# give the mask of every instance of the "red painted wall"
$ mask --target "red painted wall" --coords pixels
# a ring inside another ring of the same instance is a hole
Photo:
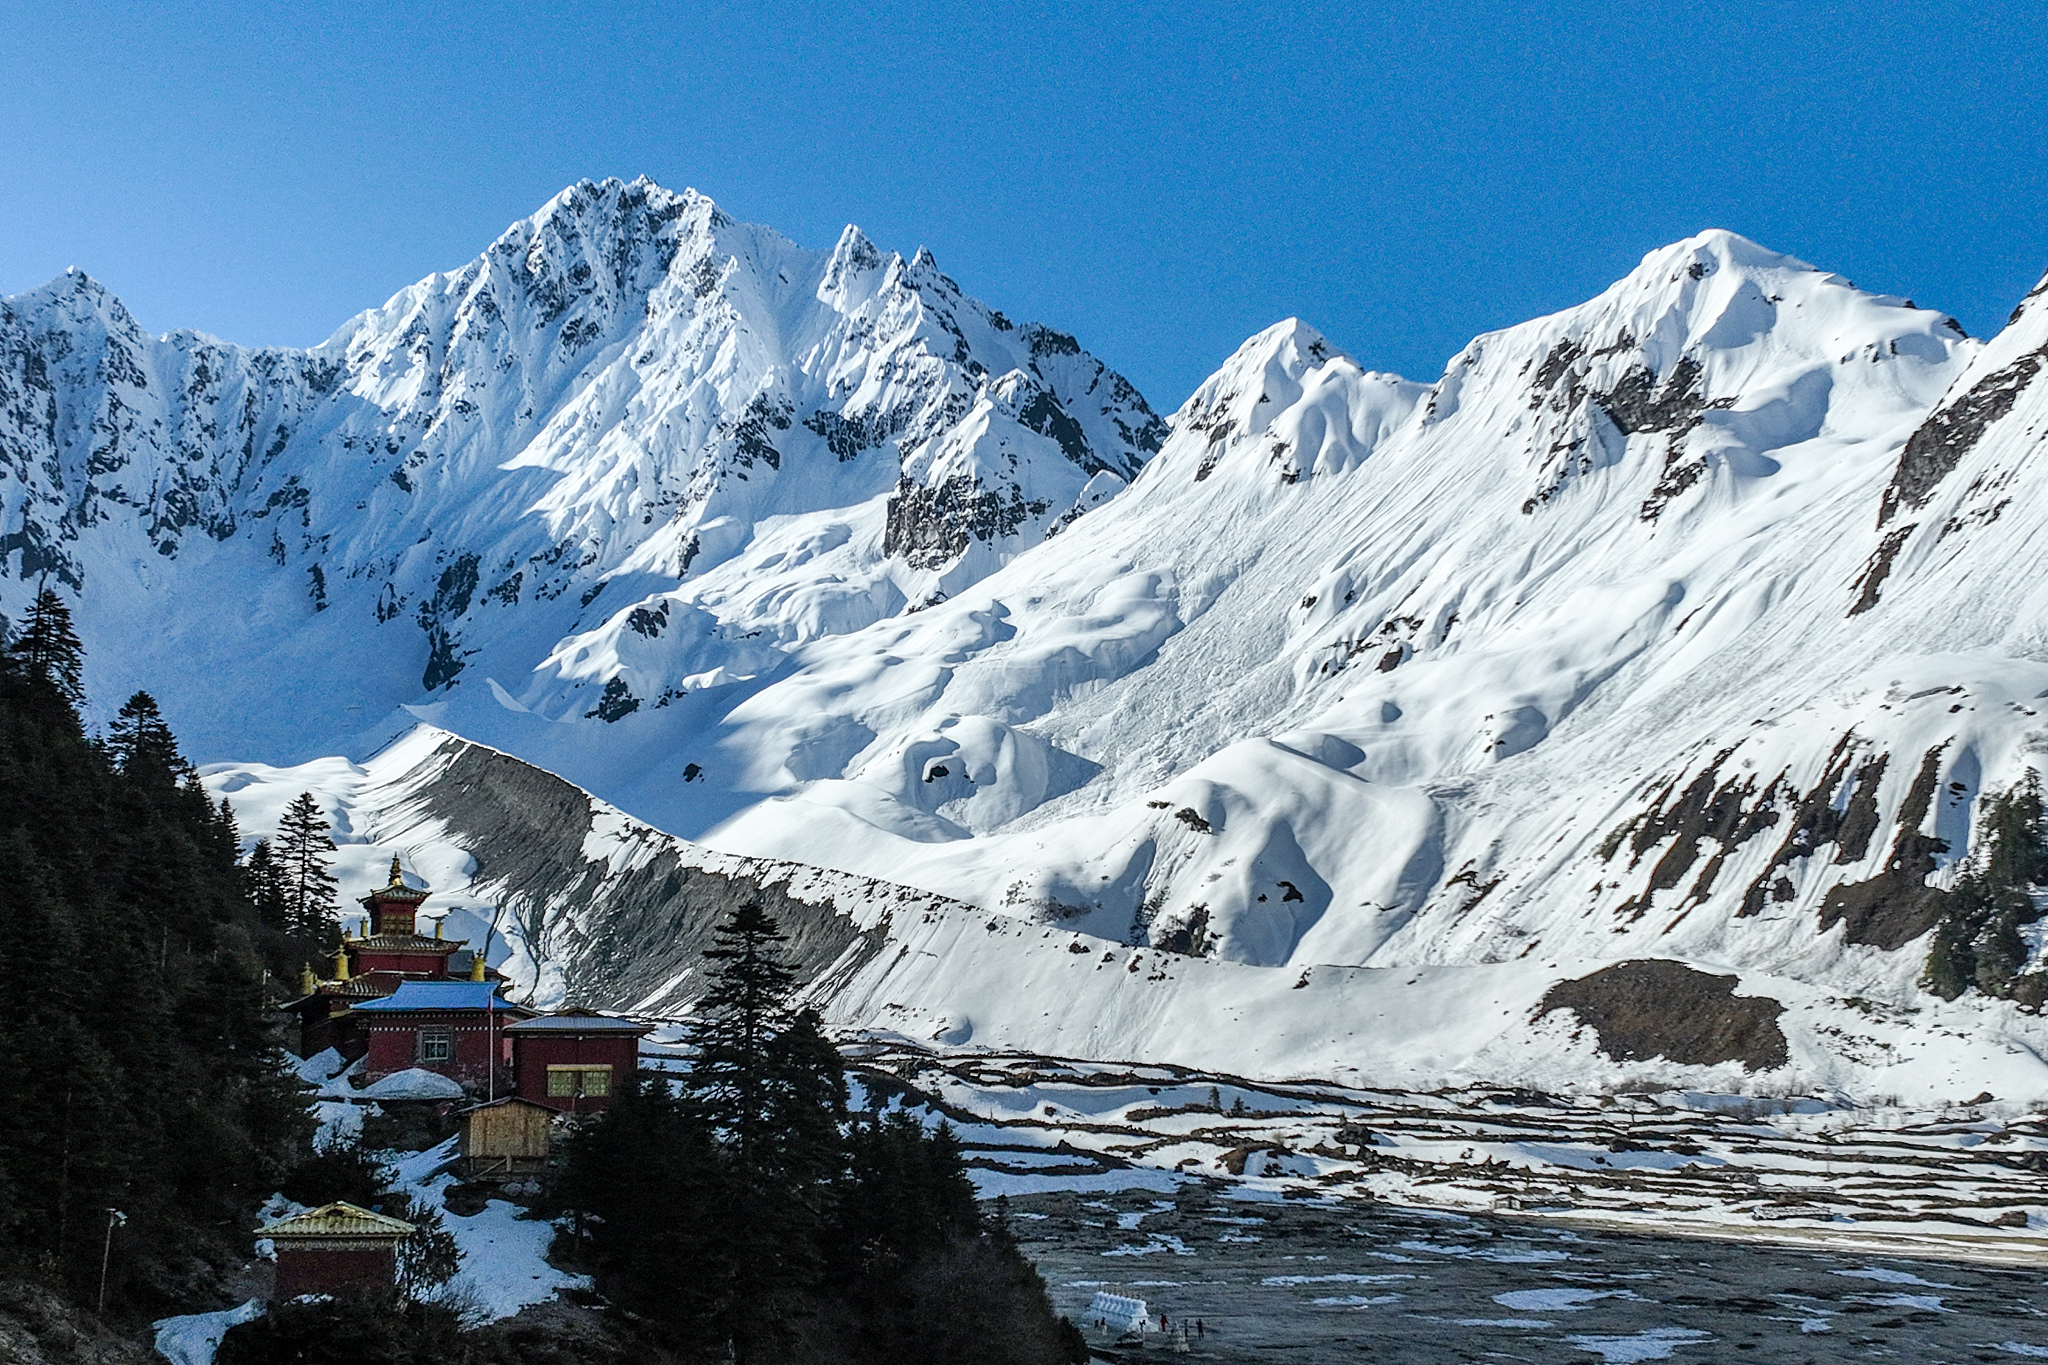
[[[478,1091],[488,1088],[491,1043],[496,1042],[500,1067],[499,1094],[504,1094],[511,1080],[505,1069],[511,1041],[503,1034],[504,1025],[515,1020],[494,1011],[488,1023],[485,1011],[399,1011],[356,1015],[357,1022],[366,1028],[368,1041],[364,1074],[370,1081],[405,1069],[420,1068],[444,1075]],[[430,1063],[419,1059],[419,1030],[437,1027],[451,1030],[452,1054],[448,1062]]]
[[[434,979],[451,979],[445,969],[447,955],[439,953],[409,953],[386,951],[362,950],[354,953],[351,968],[352,974],[358,976],[380,972],[390,972],[413,976],[422,976]]]
[[[552,1032],[516,1035],[514,1042],[514,1066],[518,1096],[562,1111],[591,1112],[608,1106],[609,1098],[590,1097],[579,1099],[547,1095],[547,1070],[549,1065],[610,1065],[614,1092],[637,1068],[639,1037],[614,1033],[582,1036]]]
[[[306,1294],[346,1292],[352,1290],[388,1290],[394,1285],[396,1270],[395,1248],[330,1249],[314,1247],[295,1247],[285,1242],[278,1242],[274,1300],[282,1301]]]

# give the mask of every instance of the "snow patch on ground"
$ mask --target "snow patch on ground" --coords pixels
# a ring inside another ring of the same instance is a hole
[[[211,1365],[221,1341],[231,1327],[262,1317],[267,1308],[261,1300],[252,1299],[235,1308],[213,1312],[170,1317],[155,1322],[154,1349],[174,1365]]]

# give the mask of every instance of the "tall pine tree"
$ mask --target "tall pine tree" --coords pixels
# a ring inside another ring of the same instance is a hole
[[[842,1063],[820,1031],[815,1013],[791,1009],[796,976],[779,954],[786,937],[759,904],[748,901],[714,931],[717,944],[704,955],[715,964],[691,1039],[699,1050],[687,1083],[692,1099],[719,1141],[717,1204],[728,1240],[717,1277],[715,1321],[735,1361],[771,1359],[786,1339],[792,1306],[813,1290],[822,1270],[820,1242],[838,1172],[843,1165],[839,1131],[846,1100]]]
[[[335,850],[329,824],[313,794],[305,791],[293,801],[280,822],[279,835],[271,854],[280,872],[285,904],[285,920],[291,934],[323,940],[330,931],[336,900],[336,882],[328,862]]]
[[[191,764],[180,754],[175,738],[156,701],[145,691],[138,691],[129,698],[108,728],[108,748],[122,773],[141,785],[153,789],[175,789],[192,773]]]
[[[74,708],[82,702],[82,646],[74,630],[69,609],[57,592],[44,585],[26,615],[22,629],[11,647],[11,653],[25,665],[33,679],[54,687]]]
[[[275,858],[271,840],[258,840],[249,855],[244,866],[245,882],[249,899],[256,912],[259,923],[280,933],[291,933],[290,907],[283,871]]]

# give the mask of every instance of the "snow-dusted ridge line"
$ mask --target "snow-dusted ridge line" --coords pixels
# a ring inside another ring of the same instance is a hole
[[[455,695],[511,716],[614,719],[776,671],[790,648],[947,595],[1115,493],[1157,447],[1165,428],[1133,388],[1057,330],[1012,320],[965,295],[923,250],[906,262],[849,227],[830,252],[805,251],[767,228],[737,223],[694,190],[676,194],[645,180],[571,185],[462,269],[428,276],[307,351],[244,349],[184,331],[150,338],[98,283],[75,273],[0,303],[0,501],[6,532],[0,613],[18,615],[27,586],[47,572],[83,593],[87,633],[111,639],[175,600],[166,639],[98,660],[111,693],[146,679],[203,755],[252,742],[274,757],[305,757],[367,729],[384,736],[399,706]],[[235,728],[176,682],[207,641],[216,653],[270,653],[296,697],[281,711],[262,687],[234,697]],[[347,678],[317,677],[318,661],[348,651],[360,664]]]
[[[1130,491],[1087,522],[933,611],[832,642],[733,712],[729,747],[754,755],[842,728],[885,735],[792,804],[754,806],[706,836],[719,845],[876,868],[994,906],[1081,914],[1092,933],[1184,935],[1251,962],[1472,962],[1524,952],[1661,956],[1815,974],[1907,996],[1918,965],[1813,932],[1827,895],[1882,868],[1923,755],[1941,745],[1965,803],[2025,771],[2027,707],[2048,677],[1957,621],[1955,594],[1935,591],[1946,621],[1900,637],[1901,600],[1849,620],[1858,571],[1877,546],[1876,507],[1906,440],[1977,350],[1945,316],[1880,297],[1724,232],[1654,251],[1632,275],[1586,305],[1477,339],[1430,389],[1363,372],[1299,322],[1255,336],[1176,414],[1174,435]],[[1858,856],[1779,868],[1793,895],[1747,908],[1777,842],[1756,834],[1824,780],[1843,737],[1859,752],[1897,755],[1882,775],[1877,835]],[[1601,848],[1699,779],[1720,754],[1757,817],[1744,839],[1678,819],[1617,860]],[[1965,684],[1983,704],[1960,721],[1923,698]],[[903,686],[904,660],[948,659],[921,693]],[[1951,787],[1928,816],[1960,852]],[[1042,781],[1061,762],[1102,765],[1082,783]],[[1075,616],[1090,620],[1093,654],[1070,643]]]
[[[814,1002],[838,1031],[905,1037],[941,1051],[995,1049],[1057,1057],[1137,1060],[1268,1081],[1319,1078],[1352,1087],[1424,1091],[1476,1083],[1570,1092],[1675,1089],[1841,1094],[1856,1102],[1953,1103],[1958,1078],[2016,1101],[2048,1094],[2048,1025],[2005,1002],[1964,1001],[1896,1011],[1767,972],[1741,972],[1739,994],[1778,999],[1789,1064],[1757,1074],[1734,1062],[1708,1067],[1614,1060],[1569,1013],[1537,1014],[1550,987],[1605,965],[1592,959],[1405,968],[1265,968],[1118,944],[862,878],[775,861],[738,859],[653,831],[530,765],[423,727],[363,766],[273,770],[215,767],[207,783],[235,800],[252,839],[299,789],[315,788],[360,842],[344,846],[344,866],[370,869],[396,851],[437,886],[429,906],[458,905],[457,936],[474,936],[499,905],[512,913],[514,950],[492,954],[544,1005],[569,1000],[648,1015],[678,1014],[696,997],[710,926],[742,898],[761,899],[781,920]]]

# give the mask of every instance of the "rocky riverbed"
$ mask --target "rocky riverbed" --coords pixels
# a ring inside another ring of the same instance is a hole
[[[1889,1359],[1935,1362],[2048,1360],[2048,1285],[2033,1267],[1882,1256],[1731,1240],[1656,1237],[1628,1231],[1357,1203],[1245,1197],[1242,1186],[1197,1181],[1176,1189],[1038,1193],[1008,1199],[1012,1228],[1044,1274],[1059,1310],[1088,1325],[1089,1343],[1110,1358],[1149,1359],[1182,1351],[1181,1324],[1202,1324],[1184,1337],[1187,1357],[1219,1362],[1364,1360],[1415,1365],[1480,1361],[1597,1362],[1754,1360],[1786,1363]],[[1145,1300],[1154,1326],[1135,1348],[1089,1322],[1089,1304],[1102,1291]],[[1174,1330],[1156,1331],[1163,1313]]]

